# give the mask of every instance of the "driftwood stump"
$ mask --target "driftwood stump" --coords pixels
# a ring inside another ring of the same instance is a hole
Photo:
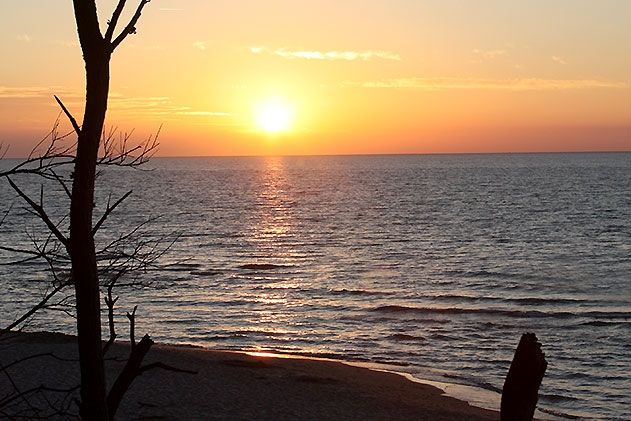
[[[538,397],[538,391],[545,373],[547,366],[545,355],[541,350],[541,344],[534,333],[527,333],[522,335],[505,381],[502,394],[501,405],[501,421],[529,421],[533,419]]]

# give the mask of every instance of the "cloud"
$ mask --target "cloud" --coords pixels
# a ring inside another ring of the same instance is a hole
[[[486,79],[464,78],[398,78],[396,79],[385,79],[377,81],[359,82],[348,82],[343,85],[367,88],[396,89],[410,89],[426,91],[465,90],[486,90],[509,91],[539,91],[562,90],[591,89],[601,88],[616,89],[630,88],[628,84],[622,82],[592,79],[541,79],[535,78],[513,79]]]
[[[48,87],[14,87],[0,86],[0,99],[21,99],[44,98],[49,98],[54,101],[53,99],[53,95],[57,95],[61,97],[66,96],[76,97],[78,94],[63,87],[54,87],[56,86]]]
[[[112,92],[109,96],[109,109],[118,114],[140,115],[161,117],[178,116],[190,116],[223,118],[234,116],[230,113],[221,111],[197,110],[191,107],[175,104],[170,97],[164,96],[129,97],[117,92]],[[14,87],[0,86],[0,99],[21,99],[40,100],[52,106],[58,107],[52,95],[58,95],[70,110],[83,109],[85,93],[62,87]]]
[[[180,115],[199,116],[220,117],[230,117],[233,115],[230,113],[225,112],[205,111],[180,111],[176,113]]]
[[[396,53],[385,51],[374,51],[370,50],[364,51],[340,51],[334,50],[328,51],[306,50],[291,50],[283,48],[277,49],[271,49],[264,47],[250,47],[250,52],[254,54],[265,54],[274,55],[282,58],[289,59],[322,60],[335,60],[350,61],[361,60],[366,61],[374,59],[401,61],[401,57]]]
[[[492,50],[487,50],[475,49],[471,52],[479,58],[489,59],[493,59],[506,54],[506,50],[498,50],[500,49]]]
[[[196,48],[203,51],[207,50],[208,48],[209,41],[195,41],[192,45]]]
[[[21,34],[16,36],[16,40],[23,42],[31,42],[32,38],[27,34]]]
[[[196,110],[191,107],[175,104],[170,97],[162,96],[136,97],[126,97],[118,93],[110,94],[109,108],[115,113],[138,116],[142,115],[151,117],[166,118],[177,116],[217,117],[221,118],[230,117],[233,115],[222,111]]]
[[[493,60],[499,57],[507,54],[507,51],[498,49],[494,50],[489,50],[473,49],[472,52],[474,54],[474,58],[470,61],[473,63],[481,63],[487,60]]]
[[[566,65],[568,63],[565,60],[558,56],[551,56],[552,60],[557,63],[562,65]]]

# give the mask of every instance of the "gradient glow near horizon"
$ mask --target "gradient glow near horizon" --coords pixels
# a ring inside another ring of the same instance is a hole
[[[147,6],[134,34],[113,55],[108,125],[135,132],[140,140],[162,126],[160,155],[172,156],[217,155],[256,155],[631,150],[631,0],[530,0],[526,1],[474,0],[302,1],[298,0],[240,1],[154,0]],[[84,70],[70,1],[4,0],[0,5],[0,142],[10,145],[9,156],[22,156],[51,127],[59,112],[52,95],[57,93],[79,119],[82,113]],[[281,122],[282,129],[264,129],[257,106],[273,100],[288,105],[292,121]],[[101,25],[105,25],[116,1],[98,1]],[[137,1],[128,0],[130,10]]]

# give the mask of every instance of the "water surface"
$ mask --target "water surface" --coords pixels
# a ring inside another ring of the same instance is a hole
[[[152,237],[179,232],[181,237],[161,263],[178,263],[165,270],[143,274],[154,286],[122,293],[120,313],[139,303],[139,331],[148,331],[156,340],[224,348],[269,350],[389,363],[418,376],[500,390],[520,334],[530,330],[539,336],[550,364],[541,391],[540,405],[544,410],[593,418],[620,419],[631,418],[631,189],[631,154],[552,154],[154,159],[151,171],[113,170],[102,176],[99,197],[133,188],[134,195],[106,225],[106,236],[127,229],[151,216],[164,216],[149,225]],[[9,289],[0,302],[4,320],[15,314],[41,290],[37,274],[15,276],[17,270],[0,269],[0,278]],[[28,244],[29,215],[16,211],[16,220],[1,229],[3,242]],[[72,320],[57,313],[36,318],[31,327],[72,331]],[[13,196],[4,184],[0,189],[5,204]]]

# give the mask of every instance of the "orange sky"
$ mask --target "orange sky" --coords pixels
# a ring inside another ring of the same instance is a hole
[[[160,155],[246,155],[631,150],[631,2],[622,0],[531,0],[527,1],[475,0],[304,1],[298,0],[241,1],[155,0],[148,5],[135,36],[128,38],[113,57],[109,125],[136,132],[139,140],[162,126]],[[0,142],[10,145],[9,156],[21,156],[49,129],[59,112],[51,95],[58,94],[78,117],[82,114],[83,66],[69,1],[3,0],[0,6]],[[257,110],[270,101],[282,102],[292,116],[288,130],[269,135],[257,121]],[[98,1],[103,25],[115,4],[114,0]]]

